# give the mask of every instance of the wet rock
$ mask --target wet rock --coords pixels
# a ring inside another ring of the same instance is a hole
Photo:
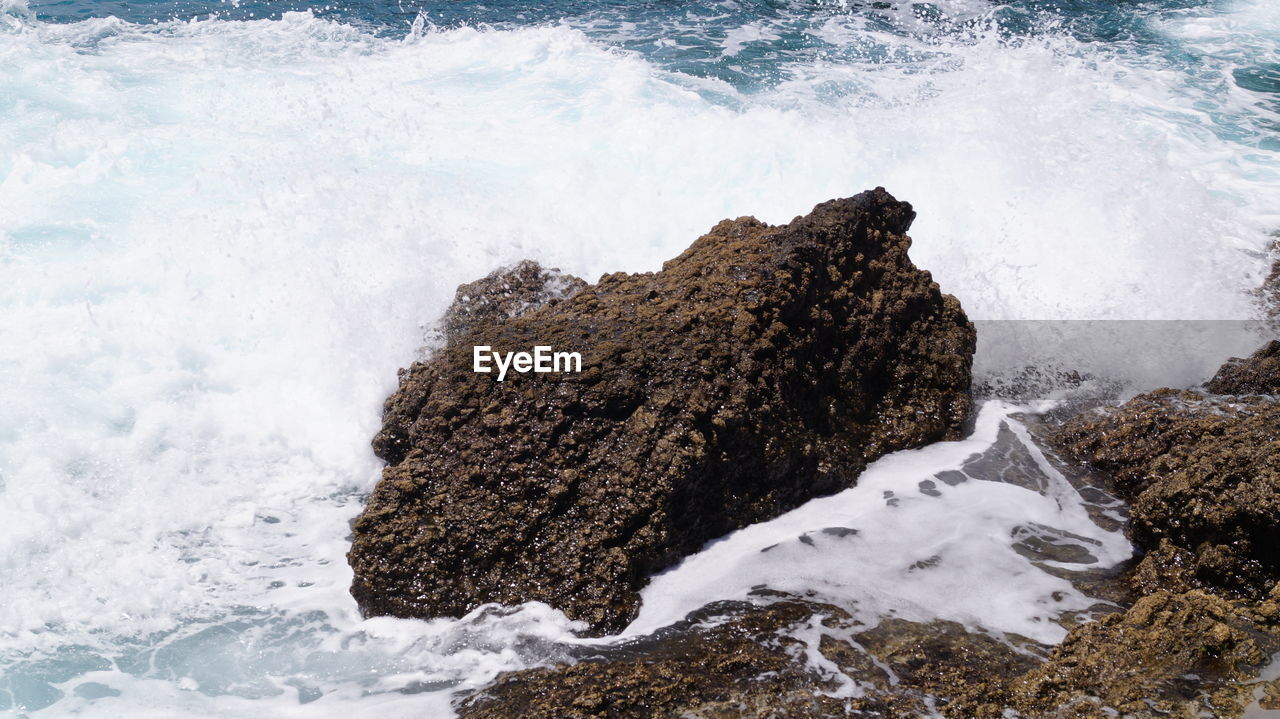
[[[1205,387],[1208,392],[1219,394],[1280,394],[1280,340],[1272,340],[1247,358],[1233,358],[1223,365]]]
[[[1258,296],[1263,313],[1273,333],[1280,334],[1280,235],[1275,235],[1277,239],[1273,242],[1270,253],[1273,260],[1270,273],[1258,291]]]
[[[1050,369],[1029,366],[1018,369],[989,374],[974,379],[973,396],[979,400],[1004,400],[1021,403],[1054,398],[1069,398],[1074,401],[1089,400],[1095,401],[1115,397],[1119,387],[1099,380],[1096,376],[1072,370]]]
[[[1067,422],[1056,437],[1068,453],[1114,475],[1116,491],[1131,502],[1129,531],[1136,544],[1147,551],[1133,577],[1141,590],[1208,588],[1255,599],[1266,595],[1280,577],[1280,402],[1266,397],[1212,397],[1192,392],[1163,389],[1134,398],[1120,407],[1086,413]]]
[[[1075,628],[1044,664],[1018,683],[1010,704],[1031,717],[1236,717],[1262,694],[1257,673],[1280,648],[1280,446],[1280,401],[1260,394],[1275,390],[1278,343],[1271,343],[1246,360],[1231,360],[1205,387],[1215,395],[1166,388],[1141,395],[1119,406],[1082,412],[1050,435],[1066,454],[1111,474],[1115,492],[1130,502],[1129,534],[1145,553],[1128,578],[1140,599],[1127,610]]]
[[[458,707],[460,719],[647,719],[661,717],[697,717],[701,719],[763,719],[780,716],[804,719],[845,715],[841,698],[830,696],[840,685],[805,665],[805,643],[786,634],[786,627],[809,620],[815,610],[806,604],[783,602],[711,628],[678,627],[642,642],[617,648],[607,648],[575,665],[528,670],[504,675],[486,689],[464,700]]]
[[[588,286],[584,280],[561,272],[557,269],[546,269],[534,261],[524,260],[509,268],[496,271],[479,280],[458,286],[454,301],[445,314],[441,323],[446,338],[460,335],[474,327],[491,326],[520,316],[545,305],[554,303],[571,296]]]
[[[1225,717],[1238,716],[1254,698],[1254,677],[1271,656],[1280,650],[1280,607],[1272,600],[1258,604],[1230,601],[1198,590],[1182,593],[1159,591],[1143,598],[1127,611],[1075,628],[1050,656],[1047,662],[1013,684],[1010,703],[1023,715],[1050,718],[1064,717]]]
[[[987,701],[994,692],[1001,700],[1014,679],[1040,664],[1034,653],[1048,650],[1035,644],[1020,650],[992,637],[970,633],[954,622],[915,623],[891,618],[869,631],[839,607],[791,598],[768,605],[734,610],[721,617],[710,611],[647,639],[622,647],[609,647],[575,665],[513,672],[459,703],[460,719],[504,719],[515,716],[564,719],[695,718],[699,719],[876,717],[914,719],[950,705],[954,696],[976,697],[955,705],[969,719],[996,719],[1005,715],[1003,701]]]
[[[389,465],[354,527],[352,592],[365,614],[422,617],[461,614],[482,603],[542,600],[601,632],[620,629],[633,617],[645,578],[727,532],[787,511],[810,498],[849,487],[868,463],[888,452],[957,436],[971,409],[968,391],[975,332],[956,302],[907,259],[912,208],[880,189],[822,205],[788,225],[772,227],[751,218],[722,222],[657,273],[607,275],[586,288],[569,279],[561,299],[547,297],[542,270],[528,266],[483,280],[449,311],[447,344],[431,358],[402,372],[400,388],[388,399],[375,450]],[[488,345],[498,352],[529,351],[537,344],[582,354],[582,373],[488,375],[472,372],[473,345]],[[467,309],[468,296],[486,299],[480,309]]]
[[[923,623],[888,618],[872,629],[855,635],[856,644],[843,644],[847,651],[861,649],[893,673],[894,682],[877,686],[879,696],[906,716],[927,716],[929,706],[939,708],[947,715],[975,719],[1003,717],[1007,702],[1006,689],[1018,677],[1039,666],[1049,648],[1025,638],[1010,636],[999,638],[966,629],[958,623],[946,621]],[[832,649],[842,644],[833,639],[827,653],[839,657]]]
[[[837,606],[790,598],[763,607],[705,610],[679,625],[627,645],[593,650],[577,664],[511,672],[459,702],[460,719],[503,719],[513,717],[580,719],[785,717],[789,719],[873,717],[892,719],[939,715],[953,719],[1060,719],[1237,717],[1257,698],[1267,701],[1274,688],[1258,673],[1280,646],[1280,592],[1261,602],[1230,601],[1195,589],[1186,593],[1155,592],[1125,611],[1077,627],[1054,649],[1015,636],[993,637],[947,621],[921,623],[889,618],[868,629]]]

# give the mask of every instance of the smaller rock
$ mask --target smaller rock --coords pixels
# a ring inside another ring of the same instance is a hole
[[[1210,588],[1249,598],[1264,597],[1280,578],[1280,403],[1270,398],[1209,397],[1193,392],[1164,389],[1139,396],[1119,407],[1085,413],[1068,421],[1054,437],[1067,453],[1113,475],[1117,493],[1131,502],[1129,534],[1147,553],[1133,576],[1140,590]]]
[[[994,719],[1007,716],[1004,711],[1009,699],[1007,691],[1014,679],[1038,667],[1048,648],[1012,634],[999,639],[986,634],[971,632],[958,623],[939,620],[928,623],[913,622],[897,619],[885,619],[875,628],[856,635],[857,645],[893,671],[897,682],[879,688],[893,699],[892,704],[901,710],[903,716],[927,716],[930,703],[942,707],[945,716],[969,719]],[[914,707],[907,700],[913,697],[918,701],[926,697],[933,699]],[[838,655],[828,649],[828,654],[838,661]],[[853,646],[844,642],[846,650]]]
[[[1038,400],[1069,397],[1074,400],[1115,398],[1120,388],[1101,381],[1093,375],[1072,370],[1048,369],[1028,366],[1020,369],[985,375],[975,379],[972,391],[975,398],[981,400],[995,399],[1022,403]]]
[[[1280,647],[1280,633],[1274,622],[1274,601],[1257,606],[1227,600],[1201,591],[1178,593],[1159,591],[1140,600],[1128,610],[1076,628],[1051,654],[1048,661],[1013,685],[1014,707],[1028,717],[1157,717],[1238,716],[1252,699],[1254,686],[1248,682]]]
[[[1252,394],[1280,394],[1280,340],[1272,340],[1247,358],[1233,358],[1221,367],[1215,375],[1205,386],[1206,390],[1212,393],[1237,395]]]

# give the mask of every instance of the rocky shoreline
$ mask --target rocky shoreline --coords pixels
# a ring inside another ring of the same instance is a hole
[[[445,349],[403,373],[374,446],[389,466],[355,529],[353,591],[365,613],[425,617],[460,613],[486,602],[546,601],[601,633],[618,631],[634,616],[644,579],[716,537],[853,484],[864,467],[882,454],[958,436],[968,416],[974,332],[957,303],[906,258],[911,208],[880,190],[825,204],[787,226],[771,227],[749,218],[723,222],[656,274],[607,276],[595,285],[526,263],[462,287],[444,322]],[[1093,474],[1129,506],[1127,530],[1141,558],[1096,581],[1111,613],[1075,625],[1057,646],[972,631],[952,622],[887,619],[867,628],[838,606],[780,592],[766,602],[713,604],[650,636],[620,644],[579,647],[572,662],[510,673],[457,701],[462,719],[696,717],[701,719],[942,716],[960,719],[1252,716],[1280,708],[1280,679],[1269,663],[1280,650],[1280,341],[1272,341],[1247,358],[1230,360],[1200,389],[1162,389],[1069,416],[1041,418],[1036,438],[1081,472]],[[466,353],[475,343],[516,348],[538,340],[592,339],[583,375],[523,376],[504,386],[470,371]],[[1279,261],[1260,296],[1272,303],[1280,290]]]
[[[1114,592],[1127,597],[1124,610],[1075,627],[1057,647],[1022,640],[1017,650],[993,638],[944,621],[927,624],[888,620],[871,630],[859,629],[840,608],[786,596],[767,606],[724,608],[713,628],[705,628],[694,618],[654,639],[584,657],[574,665],[515,672],[459,702],[463,719],[496,719],[507,716],[604,718],[609,717],[918,717],[933,712],[956,718],[1242,717],[1247,709],[1280,711],[1280,679],[1265,669],[1280,650],[1280,595],[1273,543],[1280,537],[1280,396],[1222,395],[1165,389],[1139,396],[1120,406],[1087,411],[1048,431],[1047,439],[1069,457],[1109,472],[1114,490],[1132,503],[1131,536],[1146,555],[1115,582]],[[1252,390],[1261,375],[1275,380],[1275,341],[1248,359],[1230,361],[1209,386]],[[808,646],[796,638],[797,627],[820,627]],[[845,676],[864,687],[859,696],[841,695]],[[814,672],[814,651],[834,670]]]

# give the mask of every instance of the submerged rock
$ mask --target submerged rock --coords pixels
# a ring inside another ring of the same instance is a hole
[[[698,717],[702,719],[766,719],[779,716],[808,719],[843,715],[843,700],[834,696],[841,684],[805,664],[806,645],[786,630],[813,617],[816,608],[802,602],[785,602],[750,611],[728,622],[719,622],[709,628],[686,625],[668,630],[653,638],[616,648],[608,647],[574,665],[526,670],[503,675],[494,684],[462,701],[458,707],[460,719],[649,719],[660,717]]]
[[[1157,591],[1125,610],[1076,627],[1053,649],[1015,636],[993,637],[945,620],[923,623],[890,618],[869,629],[835,606],[787,597],[770,605],[718,611],[712,606],[678,625],[623,646],[590,650],[577,664],[510,672],[458,703],[460,719],[504,719],[515,716],[548,719],[728,719],[749,718],[826,719],[865,717],[904,719],[941,715],[950,719],[1073,719],[1238,717],[1254,700],[1278,689],[1256,676],[1280,645],[1280,590],[1263,602],[1232,601],[1196,590],[1183,593]]]
[[[443,350],[402,372],[400,388],[388,399],[375,450],[389,465],[354,527],[352,592],[365,614],[419,617],[459,615],[485,602],[544,601],[602,633],[622,628],[634,616],[645,577],[734,529],[778,515],[811,498],[849,487],[868,463],[889,452],[958,436],[970,412],[969,383],[975,332],[958,305],[907,257],[912,208],[880,189],[818,205],[811,214],[775,228],[750,218],[722,222],[656,273],[604,275],[597,284],[550,296],[541,270],[525,265],[461,293]],[[473,372],[473,347],[480,344],[499,352],[530,351],[538,344],[582,354],[582,372],[495,375]],[[479,310],[468,309],[466,296],[493,297],[494,287],[502,295]]]
[[[1001,695],[1014,679],[1039,664],[1033,654],[986,635],[971,633],[953,622],[915,623],[892,618],[868,630],[837,606],[787,598],[768,605],[732,609],[722,615],[711,609],[657,635],[620,647],[607,647],[573,665],[526,670],[503,675],[492,685],[459,703],[460,719],[691,719],[833,719],[839,717],[926,717],[958,696]],[[1002,703],[975,699],[960,704],[967,719],[997,719],[1004,716]]]

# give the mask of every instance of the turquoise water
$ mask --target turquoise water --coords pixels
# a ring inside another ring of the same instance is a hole
[[[419,356],[455,286],[527,256],[591,279],[604,272],[654,270],[720,219],[748,214],[783,223],[823,200],[882,185],[918,209],[911,256],[980,319],[1249,319],[1280,214],[1280,6],[1266,0],[1219,2],[642,2],[550,3],[0,2],[0,711],[33,716],[449,716],[450,693],[564,654],[575,642],[572,623],[547,606],[496,608],[430,622],[362,619],[348,594],[347,527],[381,470],[368,445],[399,368]],[[1036,586],[1022,579],[1003,606],[969,595],[957,622],[1008,628],[1038,611]],[[928,467],[898,462],[910,487],[955,462],[940,448]],[[878,596],[876,607],[910,603],[927,617],[926,587],[903,584],[905,594]],[[990,584],[1018,575],[1017,552],[1005,552],[1012,564],[983,567]],[[996,536],[974,515],[949,542]],[[1160,363],[1143,371],[1149,383],[1186,381]],[[904,582],[888,557],[879,587]],[[1177,366],[1214,366],[1224,347]],[[1076,518],[1044,516],[1036,522],[1065,529]],[[1104,353],[1117,371],[1130,359]]]
[[[851,2],[847,0],[686,2],[665,1],[549,2],[305,2],[297,0],[163,1],[63,0],[28,4],[39,20],[64,23],[111,16],[133,23],[158,23],[216,18],[229,21],[280,18],[288,12],[301,12],[361,28],[381,36],[398,37],[425,23],[435,28],[482,27],[505,29],[553,24],[571,27],[606,45],[633,52],[660,67],[696,76],[720,79],[742,90],[757,90],[786,80],[790,63],[829,62],[918,62],[930,56],[930,42],[946,44],[974,33],[995,32],[1008,42],[1060,32],[1086,43],[1106,43],[1118,52],[1147,56],[1193,76],[1223,57],[1171,40],[1158,29],[1163,23],[1232,8],[1230,2],[1194,0],[1118,3],[1105,0],[1027,0],[1007,3],[982,0],[937,3],[896,1]],[[1280,93],[1276,58],[1241,47],[1226,49],[1240,65],[1230,70],[1238,87],[1261,93]],[[920,40],[924,45],[908,53],[891,41],[838,42],[824,37],[820,29],[831,23],[854,23],[869,32]],[[1260,129],[1275,131],[1274,123],[1260,118]]]

